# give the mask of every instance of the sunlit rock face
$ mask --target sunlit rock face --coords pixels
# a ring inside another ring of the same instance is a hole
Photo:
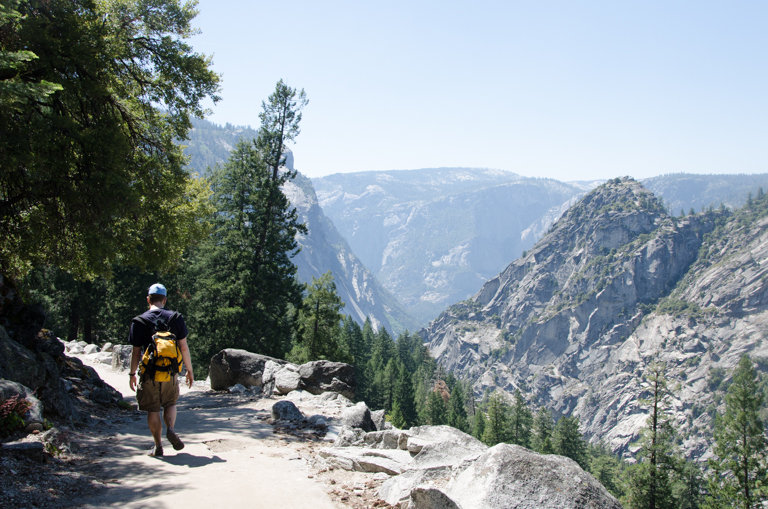
[[[531,247],[551,225],[584,191],[583,187],[550,180],[529,178],[498,170],[463,168],[440,168],[436,169],[338,174],[313,179],[320,204],[357,255],[385,287],[398,297],[408,311],[423,323],[433,319],[450,304],[471,297],[483,283],[497,274],[512,260]]]
[[[730,372],[745,351],[759,360],[768,357],[768,346],[762,339],[767,322],[768,262],[768,218],[758,210],[747,220],[725,210],[671,218],[661,203],[639,183],[627,178],[608,181],[575,204],[529,252],[491,279],[469,300],[453,305],[421,332],[432,353],[445,368],[475,381],[476,396],[495,387],[512,394],[518,388],[533,406],[545,405],[556,415],[577,415],[583,431],[591,441],[603,441],[617,452],[629,455],[648,414],[639,400],[646,395],[641,385],[643,371],[653,359],[666,363],[670,386],[677,387],[672,409],[685,452],[691,457],[706,458],[710,449],[712,416]]]

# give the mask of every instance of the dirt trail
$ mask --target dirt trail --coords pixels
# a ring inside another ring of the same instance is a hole
[[[276,435],[267,420],[272,401],[225,395],[183,387],[178,406],[179,412],[175,428],[186,444],[183,450],[175,452],[163,436],[165,457],[157,458],[145,456],[152,443],[146,423],[145,414],[137,414],[132,422],[117,424],[111,437],[105,437],[104,441],[113,444],[99,462],[104,477],[112,480],[101,494],[78,501],[82,508],[118,507],[123,508],[160,508],[183,507],[187,509],[219,507],[228,508],[301,508],[321,509],[338,507],[314,476],[302,457],[310,457],[309,451],[314,445],[294,441],[289,437]],[[103,365],[94,365],[100,376],[124,395],[127,402],[135,403],[135,394],[129,389],[127,372],[115,372]]]

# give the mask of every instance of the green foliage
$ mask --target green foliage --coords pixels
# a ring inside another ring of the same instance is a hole
[[[608,491],[619,500],[624,494],[624,486],[620,481],[620,477],[624,467],[620,459],[612,453],[608,448],[601,444],[595,445],[589,444],[587,449],[589,460],[589,471]]]
[[[333,276],[330,270],[318,278],[312,277],[312,283],[305,285],[306,296],[299,311],[297,343],[288,357],[293,361],[300,364],[313,360],[324,359],[339,362],[352,362],[348,345],[343,341],[341,324],[344,317],[340,311],[345,306],[337,294]]]
[[[667,365],[653,361],[644,372],[643,388],[651,394],[640,401],[649,408],[649,416],[645,427],[642,432],[638,457],[640,461],[630,472],[628,494],[630,508],[672,508],[676,505],[672,492],[672,486],[675,480],[675,471],[677,460],[677,450],[671,415],[671,404],[672,394],[668,386],[665,374]]]
[[[465,402],[464,391],[461,384],[455,383],[452,387],[448,384],[451,390],[450,397],[448,404],[448,424],[451,426],[464,432],[468,432],[468,427],[467,414],[465,406]]]
[[[293,177],[293,172],[284,172],[274,181],[260,154],[252,145],[242,142],[233,151],[227,163],[211,173],[214,205],[217,211],[211,236],[192,251],[183,278],[187,286],[185,290],[191,295],[188,319],[197,339],[189,344],[193,360],[198,367],[206,367],[212,355],[224,348],[240,348],[253,352],[282,358],[290,348],[295,309],[300,307],[302,300],[302,287],[295,278],[296,269],[290,258],[297,248],[295,234],[307,231],[298,221],[296,213],[279,187]]]
[[[493,446],[499,443],[505,442],[509,442],[509,421],[510,407],[504,396],[501,392],[494,392],[488,402],[485,427],[482,440],[489,446]]]
[[[725,414],[717,417],[715,431],[714,457],[708,461],[710,471],[707,477],[709,493],[707,503],[712,507],[742,507],[746,509],[761,507],[768,494],[763,483],[767,474],[764,459],[766,451],[766,442],[764,425],[759,416],[759,411],[765,397],[759,387],[759,380],[750,357],[744,354],[733,374],[733,381],[729,387],[725,399]]]
[[[554,428],[552,435],[552,445],[555,454],[567,457],[577,462],[586,471],[589,467],[586,444],[583,439],[579,431],[579,421],[577,417],[573,416],[562,416],[558,421]]]
[[[424,424],[435,425],[443,425],[448,424],[448,411],[447,406],[442,396],[439,391],[433,389],[428,395],[426,405],[427,422]]]
[[[533,416],[531,411],[528,407],[519,390],[516,390],[513,399],[513,404],[510,410],[509,428],[509,439],[510,443],[520,445],[527,448],[531,447],[531,429],[533,425]]]
[[[661,300],[657,305],[655,310],[657,314],[664,314],[673,315],[677,317],[684,315],[695,317],[699,317],[703,316],[704,312],[696,302],[689,302],[673,298],[674,297],[668,297]]]
[[[550,454],[554,453],[554,448],[552,444],[552,436],[554,429],[554,421],[549,410],[541,406],[535,416],[533,424],[533,430],[531,444],[533,450],[542,454]]]
[[[475,414],[473,419],[472,432],[472,436],[482,441],[485,433],[486,423],[484,412],[478,410]]]
[[[697,464],[691,461],[685,461],[678,467],[676,479],[672,487],[672,494],[677,503],[678,509],[698,509],[703,506],[705,484],[701,467]]]
[[[0,406],[0,437],[6,437],[10,435],[14,432],[24,427],[24,423],[23,416],[32,405],[26,400],[17,396],[12,396],[4,401]]]
[[[405,364],[401,362],[396,383],[393,405],[393,415],[396,407],[400,413],[402,425],[397,427],[410,427],[416,425],[418,421],[418,416],[416,407],[414,387],[413,388],[412,377]]]
[[[185,139],[192,116],[203,117],[202,100],[209,96],[216,100],[219,77],[210,70],[211,59],[194,52],[184,40],[195,33],[190,24],[196,13],[193,4],[172,0],[117,0],[106,2],[87,0],[53,0],[45,2],[10,0],[0,6],[0,179],[0,271],[18,280],[34,266],[52,265],[61,267],[84,279],[108,273],[115,262],[144,268],[173,267],[186,247],[205,233],[205,224],[199,220],[207,215],[207,184],[192,178],[184,168],[184,157],[173,139]]]

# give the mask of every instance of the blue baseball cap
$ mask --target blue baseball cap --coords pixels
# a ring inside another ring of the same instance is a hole
[[[157,294],[165,296],[167,296],[167,292],[165,286],[159,283],[156,283],[149,287],[148,295]]]

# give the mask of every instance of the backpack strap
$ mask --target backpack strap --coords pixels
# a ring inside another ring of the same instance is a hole
[[[169,319],[167,323],[170,331],[170,327],[173,322],[180,317],[180,313],[177,311],[175,311]]]

